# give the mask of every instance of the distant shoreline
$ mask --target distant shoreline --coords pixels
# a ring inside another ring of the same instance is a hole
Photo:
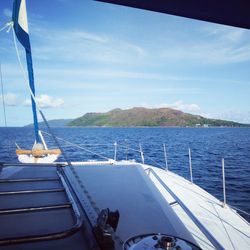
[[[200,128],[223,127],[250,127],[250,124],[241,123],[237,122],[224,120],[207,118],[199,115],[194,115],[170,108],[163,108],[153,109],[141,107],[135,107],[128,109],[121,109],[117,108],[104,113],[100,113],[94,112],[87,113],[80,117],[73,119],[52,119],[48,121],[50,127],[84,127],[88,128],[92,127],[96,128],[97,127],[106,128],[104,127],[119,128],[150,128],[154,127],[167,128]],[[45,123],[41,121],[38,125],[40,127],[46,127]],[[26,126],[30,126],[33,127],[33,123]]]
[[[246,128],[246,129],[250,128],[250,126],[241,126],[235,127],[237,126],[232,127],[228,126],[229,127],[224,126],[220,126],[202,127],[190,127],[172,126],[168,126],[170,127],[164,126],[123,126],[125,127],[117,126],[51,126],[52,130],[54,128],[76,129],[89,128],[95,128],[106,129],[104,128],[111,129],[117,129],[121,128],[132,129],[141,128],[145,129],[154,128],[160,128],[173,129],[177,128],[184,129],[210,129],[221,128],[219,129],[228,128],[236,129],[239,128]],[[0,126],[1,130],[3,128],[20,128],[29,129],[33,129],[32,126],[10,126],[6,127],[4,126]],[[46,128],[44,126],[40,128]]]

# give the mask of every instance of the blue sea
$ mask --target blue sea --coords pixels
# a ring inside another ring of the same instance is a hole
[[[221,200],[223,196],[222,183],[222,176],[221,159],[225,159],[226,190],[227,202],[231,205],[247,212],[248,214],[241,213],[249,222],[250,220],[250,176],[250,128],[52,128],[68,158],[73,161],[82,161],[91,159],[96,160],[103,160],[103,157],[114,158],[114,143],[117,142],[117,160],[134,159],[140,162],[141,158],[139,150],[139,144],[141,144],[145,159],[145,163],[151,164],[160,167],[165,167],[163,144],[165,142],[167,150],[168,166],[170,170],[190,180],[189,168],[188,149],[191,148],[192,158],[193,178],[194,182]],[[15,142],[22,148],[31,148],[34,140],[34,137],[32,128],[0,128],[0,162],[17,162],[17,158],[15,154]],[[57,147],[50,136],[43,134],[50,147]],[[82,149],[74,147],[66,141],[79,145]],[[62,155],[59,161],[65,161]]]

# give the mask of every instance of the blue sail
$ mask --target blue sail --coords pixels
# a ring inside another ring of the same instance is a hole
[[[13,6],[13,12],[12,21],[13,19],[15,33],[19,41],[23,46],[25,48],[26,54],[27,70],[28,68],[29,85],[31,90],[34,96],[35,96],[35,87],[34,82],[33,67],[31,49],[29,36],[28,29],[28,25],[26,7],[26,1],[24,0],[15,0]],[[36,106],[35,102],[31,96],[32,109],[33,113],[33,118],[35,134],[35,138],[37,143],[40,142],[40,138],[38,133],[39,127],[38,129],[38,124]]]

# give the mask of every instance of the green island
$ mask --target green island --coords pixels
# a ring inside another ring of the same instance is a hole
[[[238,122],[215,119],[211,119],[198,115],[194,115],[170,108],[157,108],[153,109],[141,107],[135,107],[130,109],[125,109],[123,110],[118,108],[104,113],[97,113],[95,112],[87,113],[82,116],[75,119],[56,119],[48,121],[51,127],[250,127],[250,124],[236,123]],[[38,126],[45,126],[44,122],[40,122]],[[26,126],[33,126],[33,124],[30,124]]]
[[[197,115],[188,114],[181,111],[169,108],[158,108],[152,109],[140,107],[134,107],[134,108],[122,110],[123,109],[114,109],[108,112],[104,113],[87,113],[84,115],[71,121],[67,124],[68,126],[83,127],[89,126],[102,127],[249,127],[249,124],[244,124],[235,122],[216,119],[210,119]]]

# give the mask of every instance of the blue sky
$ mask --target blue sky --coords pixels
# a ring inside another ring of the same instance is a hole
[[[38,1],[26,0],[27,4],[30,36],[32,47],[37,98],[48,119],[65,118],[74,118],[82,115],[87,112],[104,112],[118,107],[124,109],[136,106],[143,106],[152,108],[163,107],[171,107],[195,114],[200,114],[207,117],[218,118],[250,123],[250,31],[242,29],[231,27],[141,10],[101,3],[88,0],[48,0]],[[8,126],[21,126],[31,122],[32,118],[29,100],[29,93],[23,79],[16,56],[11,33],[3,31],[0,35],[0,59],[2,66]],[[10,19],[12,4],[12,0],[0,0],[0,28]],[[2,106],[0,106],[0,126],[4,125]],[[25,55],[20,45],[19,50],[23,59]]]

